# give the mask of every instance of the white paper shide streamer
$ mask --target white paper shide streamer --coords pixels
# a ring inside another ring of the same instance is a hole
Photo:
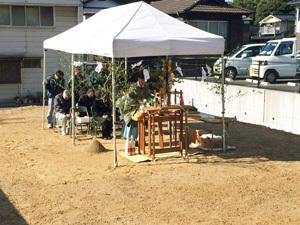
[[[176,69],[183,78],[183,73],[181,67],[179,67],[177,61],[176,64]]]
[[[145,82],[148,82],[146,81],[150,79],[150,75],[148,69],[144,69],[143,71]]]
[[[100,61],[95,69],[96,72],[99,73],[101,72],[102,68],[102,64]]]
[[[132,70],[133,69],[138,66],[142,65],[143,61],[142,59],[141,61],[140,61],[137,63],[131,65]]]
[[[206,80],[207,76],[207,74],[203,67],[202,68],[202,74],[201,81],[202,81]]]
[[[81,67],[83,63],[80,61],[74,61],[73,64],[74,67]]]
[[[212,75],[211,71],[213,70],[206,64],[206,68],[208,72],[207,71],[208,74],[206,75],[211,76]]]

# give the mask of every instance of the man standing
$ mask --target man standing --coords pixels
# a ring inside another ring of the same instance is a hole
[[[94,89],[99,90],[103,86],[106,81],[107,77],[109,74],[109,70],[107,68],[106,63],[100,63],[91,74],[90,80],[90,84]],[[101,68],[101,69],[99,68],[100,66]]]
[[[49,130],[51,127],[52,129],[52,118],[54,107],[54,100],[55,96],[63,92],[65,86],[65,82],[64,77],[63,79],[64,73],[60,70],[59,69],[56,73],[51,76],[50,76],[44,81],[41,83],[46,86],[45,87],[47,91],[48,103],[48,107],[47,122]]]
[[[55,98],[54,101],[55,113],[56,119],[60,121],[62,128],[62,135],[63,137],[66,133],[66,124],[67,120],[71,119],[71,115],[70,111],[71,107],[71,103],[70,94],[65,90],[62,94],[58,94]]]

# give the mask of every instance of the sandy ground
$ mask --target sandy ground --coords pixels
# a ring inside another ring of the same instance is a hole
[[[151,162],[135,164],[119,156],[118,158],[119,168],[113,169],[112,141],[99,139],[104,146],[112,151],[91,155],[82,150],[91,142],[90,138],[78,141],[74,147],[69,136],[62,137],[50,130],[41,130],[42,106],[29,106],[15,109],[0,110],[0,224],[140,224],[300,224],[300,136],[251,125],[236,123],[229,131],[231,143],[237,147],[236,151],[208,153],[192,156],[189,161],[183,158],[172,158]],[[118,140],[118,150],[123,150],[124,140]],[[190,121],[192,126],[201,125]]]

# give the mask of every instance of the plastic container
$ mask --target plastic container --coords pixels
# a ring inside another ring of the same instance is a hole
[[[136,154],[135,149],[135,141],[133,137],[133,135],[131,136],[130,147],[131,155],[135,155]]]

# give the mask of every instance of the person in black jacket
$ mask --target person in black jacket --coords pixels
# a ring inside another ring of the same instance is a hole
[[[70,94],[65,90],[62,94],[58,94],[54,99],[55,115],[57,120],[59,120],[61,124],[62,128],[62,135],[63,137],[66,133],[66,124],[67,120],[71,119],[71,115],[70,111],[71,107],[71,103]]]
[[[111,109],[111,105],[107,98],[104,95],[101,99],[101,93],[99,90],[96,94],[96,97],[93,104],[93,113],[96,120],[100,121],[102,120],[101,124],[102,128],[102,138],[110,140],[111,138],[112,128]]]
[[[48,107],[47,122],[49,130],[51,127],[52,129],[52,118],[54,107],[54,100],[55,96],[63,92],[64,90],[65,85],[65,81],[63,77],[64,75],[64,73],[60,70],[59,69],[56,73],[51,76],[50,76],[44,81],[41,83],[46,86],[45,87],[47,91],[48,103]]]
[[[83,106],[87,107],[87,109],[90,117],[91,115],[92,117],[92,113],[91,109],[93,105],[94,99],[94,93],[93,89],[89,89],[86,94],[81,95],[79,98],[78,102],[78,106]],[[86,113],[79,112],[79,117],[83,117],[86,116]]]

